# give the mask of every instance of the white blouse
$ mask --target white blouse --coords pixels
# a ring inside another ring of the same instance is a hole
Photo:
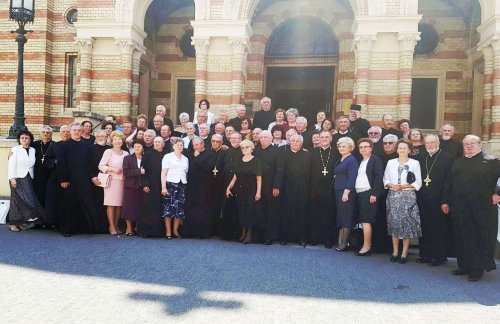
[[[356,179],[355,186],[356,192],[362,192],[371,189],[370,183],[366,173],[366,169],[369,159],[361,161],[358,171],[358,174]]]
[[[416,190],[420,189],[422,185],[421,172],[420,165],[418,161],[410,158],[405,164],[405,166],[408,166],[408,170],[403,170],[400,177],[400,184],[407,184],[407,177],[408,171],[412,171],[415,175],[415,182],[411,184]],[[394,158],[396,159],[389,160],[386,168],[384,174],[383,181],[385,186],[390,183],[394,184],[398,184],[398,172],[399,162],[398,158]]]
[[[165,155],[162,160],[162,169],[168,169],[167,176],[167,182],[177,183],[181,182],[185,185],[187,182],[187,174],[189,167],[189,163],[188,158],[181,154],[181,160],[175,155],[175,151],[170,153]]]

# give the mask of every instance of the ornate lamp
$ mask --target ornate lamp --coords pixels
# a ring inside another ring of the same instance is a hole
[[[24,46],[27,41],[25,34],[31,31],[24,30],[27,23],[33,23],[35,14],[34,4],[35,0],[10,0],[9,15],[11,20],[15,20],[18,24],[18,28],[15,32],[18,34],[15,39],[18,44],[18,71],[16,89],[16,97],[14,123],[9,130],[9,138],[16,138],[18,133],[22,130],[27,129],[25,125],[24,102],[24,67],[23,60]]]

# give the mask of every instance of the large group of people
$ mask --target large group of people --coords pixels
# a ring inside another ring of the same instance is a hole
[[[98,128],[89,121],[60,126],[61,142],[52,141],[52,128],[43,125],[37,142],[29,131],[21,131],[18,137],[19,145],[12,148],[8,173],[11,189],[10,229],[16,232],[36,226],[60,231],[66,237],[81,233],[101,233],[135,235],[176,239],[182,237],[208,238],[216,235],[225,240],[237,240],[242,243],[322,245],[340,252],[351,250],[358,256],[369,256],[373,253],[390,253],[390,262],[407,263],[411,239],[419,238],[420,255],[415,262],[436,266],[444,264],[451,252],[458,256],[458,268],[453,275],[467,275],[470,281],[479,281],[485,272],[495,269],[494,254],[497,227],[496,206],[500,199],[496,183],[500,175],[500,162],[482,153],[480,137],[466,135],[462,145],[453,139],[454,127],[448,124],[441,126],[441,136],[412,128],[410,120],[400,120],[397,129],[393,115],[385,114],[379,125],[372,125],[362,117],[360,105],[351,105],[350,114],[333,120],[322,111],[317,113],[317,120],[311,123],[294,108],[273,110],[270,98],[264,97],[253,119],[247,117],[244,105],[236,108],[236,116],[230,120],[226,111],[216,115],[209,111],[210,103],[205,99],[201,100],[193,120],[184,112],[180,114],[178,127],[166,116],[166,107],[159,105],[153,118],[142,115],[119,125],[111,114]],[[362,240],[352,239],[361,232]]]

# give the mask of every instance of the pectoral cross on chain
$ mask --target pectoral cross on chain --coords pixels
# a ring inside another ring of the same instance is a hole
[[[322,172],[321,173],[325,176],[329,173],[326,169],[326,167],[324,167]]]
[[[427,177],[423,180],[426,186],[427,187],[428,187],[430,182],[431,182],[431,180],[427,174]]]
[[[43,165],[44,161],[44,157],[41,158],[41,162]]]
[[[213,172],[214,176],[215,177],[216,177],[218,172],[220,171],[215,167],[212,172]]]

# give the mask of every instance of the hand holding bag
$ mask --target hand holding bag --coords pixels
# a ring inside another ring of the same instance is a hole
[[[111,174],[102,173],[104,172],[99,172],[98,176],[97,176],[99,180],[99,186],[104,188],[108,188],[109,187],[110,175]]]

